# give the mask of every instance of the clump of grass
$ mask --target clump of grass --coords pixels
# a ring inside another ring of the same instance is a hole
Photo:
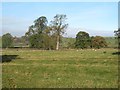
[[[103,54],[104,52],[104,54],[108,52],[104,51]]]

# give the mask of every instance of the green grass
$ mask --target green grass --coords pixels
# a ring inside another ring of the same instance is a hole
[[[2,38],[0,36],[0,48],[2,48]]]
[[[3,55],[18,55],[15,59],[10,62],[6,62],[2,63],[2,82],[3,88],[11,88],[9,87],[18,88],[78,88],[106,88],[117,88],[118,86],[118,56],[116,55],[112,55],[112,53],[118,51],[115,49],[100,49],[96,51],[88,49],[84,50],[74,50],[54,51],[44,51],[40,50],[20,49],[8,49],[2,51]]]
[[[115,37],[104,37],[108,45],[108,47],[118,47],[118,39],[115,39]]]
[[[62,39],[61,46],[64,48],[70,47],[70,45],[75,43],[76,39],[74,38],[67,37],[69,38],[65,37],[63,37]]]

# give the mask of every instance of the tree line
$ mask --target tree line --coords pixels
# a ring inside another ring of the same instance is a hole
[[[10,33],[4,34],[2,37],[2,47],[5,48],[12,47],[13,42],[14,43],[18,43],[16,42],[19,41],[24,42],[24,45],[28,45],[31,48],[35,48],[49,50],[59,50],[60,46],[62,41],[63,35],[68,26],[68,23],[66,23],[67,17],[67,16],[62,14],[58,14],[54,16],[53,20],[51,20],[48,26],[48,21],[46,17],[44,16],[39,17],[38,19],[34,20],[34,24],[29,26],[28,30],[25,34],[25,36],[22,36],[21,39],[16,38],[18,37],[13,37]],[[100,48],[107,47],[107,44],[105,38],[101,36],[92,36],[90,37],[89,33],[88,33],[84,31],[81,31],[77,33],[75,42],[74,43],[70,43],[69,48],[78,48],[76,49],[81,48],[81,49],[88,48]],[[117,31],[115,31],[116,35],[118,36],[120,29]]]

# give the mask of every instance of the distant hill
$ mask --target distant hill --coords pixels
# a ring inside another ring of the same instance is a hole
[[[109,48],[113,48],[118,46],[117,38],[116,40],[115,37],[104,37],[107,43]],[[63,37],[62,40],[62,44],[61,42],[62,47],[66,47],[65,48],[69,46],[70,45],[74,44],[75,42],[75,38]]]
[[[72,47],[73,47],[75,42],[75,38],[65,37],[63,37],[61,41],[61,47],[65,48]],[[113,48],[118,46],[118,41],[119,40],[115,39],[115,37],[104,37],[107,43],[109,48]],[[2,46],[2,38],[0,36],[0,49]],[[21,46],[21,43],[17,43],[15,44],[14,42],[14,45],[18,44],[18,46]]]
[[[0,36],[0,48],[2,48],[2,38]]]
[[[75,42],[75,38],[65,37],[63,37],[62,40],[61,45],[63,48],[67,48],[69,45],[69,47],[73,47],[73,45]]]
[[[119,40],[115,39],[115,37],[104,37],[108,45],[108,47],[117,47],[118,45],[118,41]]]

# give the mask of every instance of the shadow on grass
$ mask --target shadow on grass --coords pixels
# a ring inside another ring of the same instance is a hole
[[[120,55],[120,52],[115,52],[113,53],[111,54],[113,55]]]
[[[4,63],[5,62],[10,62],[15,59],[17,59],[15,58],[19,55],[0,55],[0,62]]]

